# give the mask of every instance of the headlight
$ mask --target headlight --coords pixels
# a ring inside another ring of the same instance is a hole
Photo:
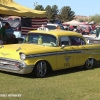
[[[21,55],[20,53],[20,58],[21,60],[25,60],[26,59],[26,55],[22,53]]]

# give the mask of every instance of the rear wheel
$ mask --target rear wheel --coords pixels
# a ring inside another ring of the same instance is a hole
[[[84,68],[87,69],[91,69],[93,67],[94,63],[94,62],[93,58],[89,58],[88,61],[87,59],[84,65]]]
[[[47,71],[47,63],[44,61],[39,61],[35,66],[34,72],[33,72],[37,78],[38,77],[42,78],[46,75]]]

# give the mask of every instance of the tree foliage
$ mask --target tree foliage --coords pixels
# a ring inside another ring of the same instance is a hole
[[[55,15],[57,15],[59,11],[58,8],[58,6],[57,5],[53,5],[52,8],[52,15],[51,19],[55,19]]]
[[[74,10],[73,12],[69,6],[65,6],[63,7],[62,8],[59,14],[61,20],[64,21],[69,21],[73,20],[73,19],[75,16]]]
[[[89,20],[90,22],[93,21],[96,23],[100,23],[100,15],[98,14],[95,15],[90,17]]]
[[[46,6],[45,10],[47,14],[47,18],[50,20],[54,20],[55,19],[55,15],[57,15],[59,11],[58,8],[58,6],[57,5],[53,5],[52,7],[48,5],[49,6]]]
[[[75,12],[71,10],[70,6],[65,6],[60,9],[62,10],[59,10],[57,5],[52,5],[54,6],[47,5],[45,8],[41,5],[37,5],[36,7],[35,5],[35,10],[39,10],[44,11],[45,9],[47,16],[48,20],[53,20],[57,18],[61,19],[59,20],[63,22],[65,21],[69,21],[73,20],[75,16]],[[97,15],[92,16],[88,19],[83,19],[85,18],[82,19],[78,19],[81,21],[90,21],[88,22],[94,21],[96,23],[100,23],[100,15],[96,14]]]
[[[35,10],[39,10],[44,11],[44,7],[41,5],[37,5],[36,7],[35,5]]]
[[[47,5],[45,9],[48,20],[50,20],[52,17],[52,9],[50,5]]]
[[[58,18],[59,15],[60,20],[63,21],[68,21],[72,20],[75,16],[74,13],[75,15],[74,11],[71,11],[71,8],[68,6],[61,7],[63,8],[59,11],[58,6],[57,5],[53,5],[52,7],[49,5],[46,6],[44,10],[44,7],[42,5],[38,5],[34,8],[37,10],[41,10],[41,11],[45,10],[47,15],[48,20],[53,20],[57,18]]]

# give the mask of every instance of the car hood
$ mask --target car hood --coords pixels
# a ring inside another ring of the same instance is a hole
[[[19,54],[22,53],[26,54],[27,55],[40,53],[47,52],[51,52],[52,50],[51,49],[56,47],[51,47],[39,45],[33,44],[12,44],[10,45],[0,45],[0,57],[9,58],[15,59],[19,60],[20,58]]]

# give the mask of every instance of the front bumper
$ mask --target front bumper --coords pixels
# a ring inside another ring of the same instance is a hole
[[[34,65],[26,65],[25,62],[21,61],[19,61],[8,59],[1,59],[0,57],[0,70],[10,72],[21,74],[28,74],[32,72],[33,71]]]

